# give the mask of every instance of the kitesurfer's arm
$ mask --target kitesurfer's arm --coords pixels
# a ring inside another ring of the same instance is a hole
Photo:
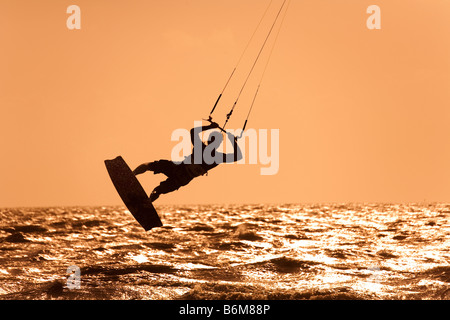
[[[227,133],[228,139],[229,139],[233,147],[233,153],[228,153],[224,155],[225,157],[224,162],[229,163],[240,161],[243,157],[240,147],[238,146],[237,139],[234,135],[228,132]]]

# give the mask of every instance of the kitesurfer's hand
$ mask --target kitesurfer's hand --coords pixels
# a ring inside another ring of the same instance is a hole
[[[235,142],[237,141],[237,137],[232,134],[229,132],[227,132],[227,135],[231,142],[232,141],[234,140]]]
[[[210,124],[211,128],[219,128],[219,125],[215,122],[211,121],[211,126]]]

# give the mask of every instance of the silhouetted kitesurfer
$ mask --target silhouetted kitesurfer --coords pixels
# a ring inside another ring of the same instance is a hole
[[[193,146],[192,153],[188,156],[182,162],[178,163],[168,160],[160,160],[139,165],[133,172],[136,176],[150,170],[155,174],[163,173],[169,178],[160,183],[151,193],[150,199],[153,203],[161,194],[165,194],[177,190],[181,187],[186,185],[195,178],[206,174],[210,170],[222,163],[230,163],[238,161],[242,159],[242,154],[237,142],[237,138],[230,133],[226,133],[233,146],[234,152],[226,154],[215,151],[223,141],[222,133],[214,131],[209,136],[207,145],[202,141],[199,135],[201,132],[213,129],[220,128],[217,123],[211,121],[211,125],[194,128],[190,130],[191,140]]]

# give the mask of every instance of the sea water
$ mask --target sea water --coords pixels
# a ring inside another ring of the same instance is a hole
[[[239,299],[450,299],[450,265],[450,204],[433,203],[429,204],[320,204],[156,206],[164,226],[145,232],[124,207],[84,207],[10,208],[0,209],[0,299],[7,299]]]

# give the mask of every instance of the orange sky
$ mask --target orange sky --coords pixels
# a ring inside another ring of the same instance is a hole
[[[0,206],[104,205],[121,204],[102,162],[121,154],[133,169],[140,163],[169,157],[176,142],[170,142],[171,132],[178,128],[190,129],[195,121],[207,116],[270,0],[227,0],[39,1],[0,0],[0,149],[2,153],[0,172]],[[445,0],[421,1],[292,0],[248,128],[280,130],[280,169],[276,176],[260,176],[260,165],[220,166],[177,192],[161,197],[157,203],[370,202],[450,201],[450,2]],[[381,7],[382,30],[368,30],[366,8],[374,3]],[[71,3],[81,7],[81,30],[68,30],[66,9]],[[253,93],[251,89],[245,96],[228,128],[239,128]],[[161,177],[148,174],[139,179],[148,192],[161,181]],[[223,114],[236,96],[232,93],[217,112]],[[243,62],[243,68],[250,66],[248,60]],[[262,39],[257,37],[255,43],[261,45]]]

